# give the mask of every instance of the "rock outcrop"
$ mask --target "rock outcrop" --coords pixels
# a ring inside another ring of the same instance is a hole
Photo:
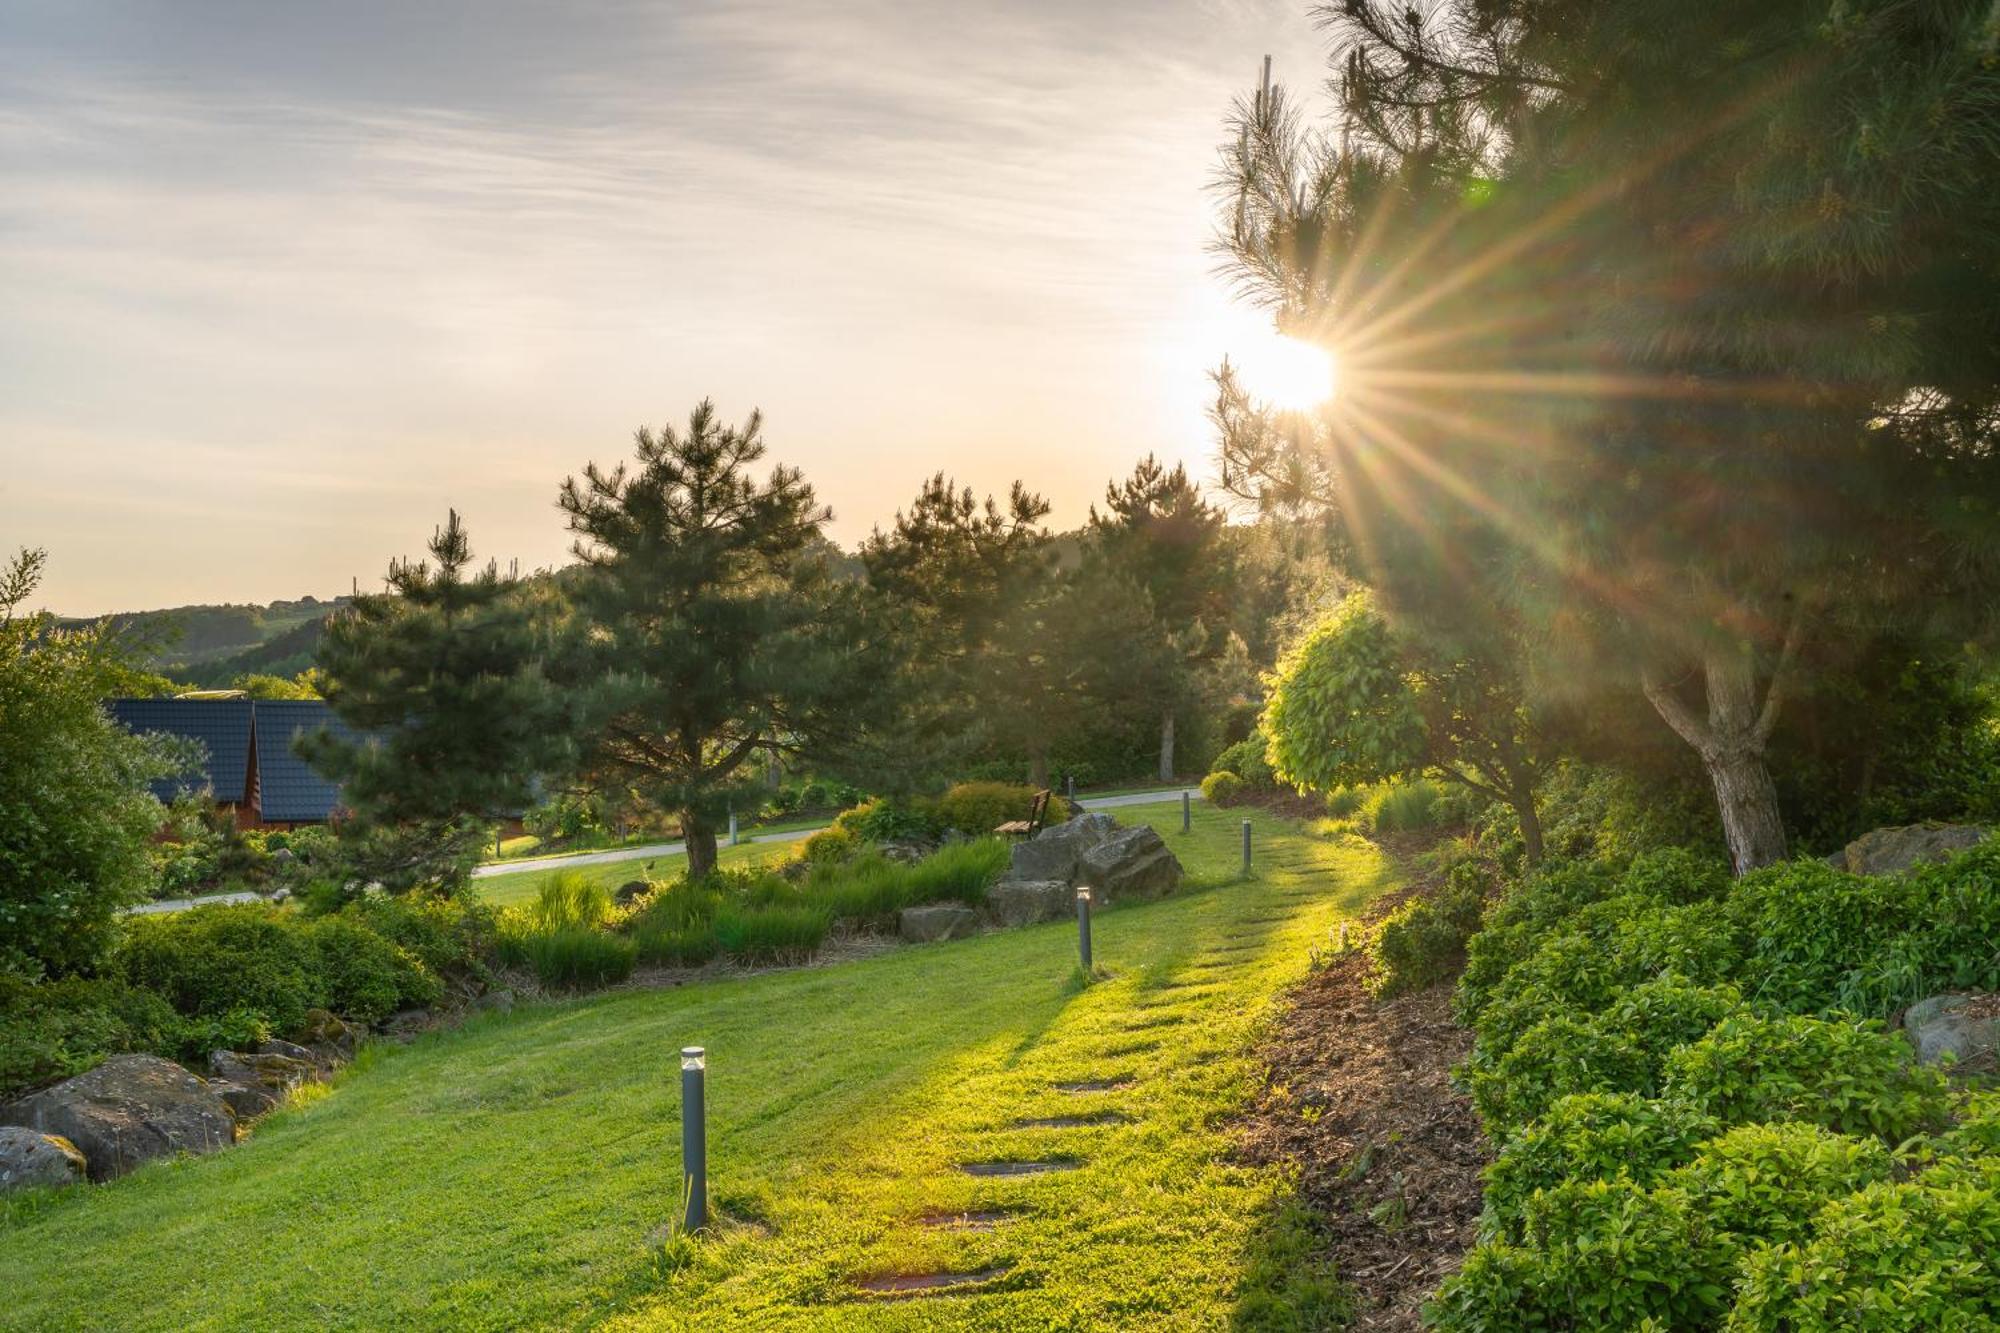
[[[902,909],[899,920],[901,937],[907,941],[921,943],[964,938],[976,933],[979,925],[978,913],[969,908],[952,904],[935,904]]]
[[[1069,915],[1075,910],[1075,891],[1067,879],[1045,880],[1010,880],[995,883],[987,892],[987,911],[999,925],[1010,927],[1032,924]]]
[[[1833,864],[1856,875],[1883,875],[1900,873],[1922,863],[1941,861],[1984,840],[1992,831],[1979,826],[1963,825],[1920,824],[1876,829],[1849,843],[1843,852],[1827,859]]]
[[[0,1126],[0,1194],[31,1188],[55,1188],[79,1182],[86,1177],[87,1165],[83,1154],[67,1139],[20,1126]]]
[[[1950,1056],[1959,1070],[1991,1072],[2000,1058],[2000,994],[1946,994],[1925,999],[1910,1007],[1904,1015],[1903,1025],[1922,1063],[1937,1063]]]
[[[149,1054],[115,1054],[96,1068],[0,1108],[0,1121],[65,1139],[84,1155],[90,1180],[101,1181],[120,1176],[146,1161],[182,1152],[207,1153],[231,1145],[236,1139],[236,1119],[226,1102],[202,1080],[172,1062]]]
[[[1125,899],[1152,899],[1174,891],[1182,876],[1182,867],[1160,836],[1147,825],[1121,828],[1111,816],[1089,812],[1043,830],[1035,838],[1014,844],[1009,869],[988,894],[989,912],[1004,925],[1051,919],[1073,910],[1073,888],[1091,886],[1100,904]]]
[[[1154,899],[1173,892],[1182,878],[1182,867],[1156,831],[1145,825],[1120,830],[1081,855],[1078,879],[1109,901]]]
[[[210,1086],[241,1120],[267,1113],[280,1105],[294,1088],[318,1078],[318,1069],[309,1052],[294,1047],[298,1054],[259,1050],[254,1052],[214,1051],[209,1056]]]

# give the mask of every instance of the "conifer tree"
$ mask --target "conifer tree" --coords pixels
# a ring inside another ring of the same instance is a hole
[[[776,754],[811,760],[853,743],[880,708],[881,643],[862,615],[858,585],[836,580],[821,529],[831,516],[797,469],[780,465],[761,483],[748,471],[765,453],[760,414],[728,426],[706,399],[690,413],[686,429],[639,430],[634,462],[604,469],[594,464],[563,483],[559,496],[582,568],[571,589],[575,609],[558,675],[582,714],[580,772],[593,787],[631,791],[680,817],[692,876],[706,874],[716,864],[717,830],[734,805],[758,802],[750,761]]]

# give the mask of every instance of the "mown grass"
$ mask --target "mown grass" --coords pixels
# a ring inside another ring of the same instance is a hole
[[[1363,842],[1319,840],[1258,812],[1257,877],[1235,881],[1239,811],[1198,811],[1192,836],[1165,819],[1167,839],[1206,884],[1154,905],[1109,909],[1096,919],[1097,984],[1075,985],[1074,927],[1063,922],[840,965],[520,1008],[380,1054],[315,1104],[274,1117],[232,1152],[147,1168],[111,1186],[0,1207],[0,1323],[19,1328],[211,1329],[215,1328],[1194,1329],[1289,1317],[1273,1289],[1326,1292],[1323,1275],[1300,1272],[1312,1246],[1271,1243],[1272,1220],[1287,1217],[1282,1178],[1231,1161],[1226,1118],[1254,1087],[1253,1041],[1277,993],[1304,973],[1308,949],[1388,884],[1386,866]],[[720,1225],[700,1239],[671,1234],[679,1197],[677,1049],[691,1043],[710,1050],[711,1172]],[[998,1266],[1008,1271],[980,1293],[882,1303],[856,1292],[858,1275]],[[959,1164],[1018,1157],[1073,1159],[1076,1171],[1015,1179],[973,1178]],[[923,1228],[917,1218],[972,1208],[1009,1209],[1014,1215],[988,1234]],[[1079,1129],[1024,1128],[1020,1121],[1083,1111],[1121,1116]],[[1068,1097],[1055,1083],[1106,1076],[1132,1080],[1113,1092]]]
[[[678,877],[686,867],[685,855],[675,854],[609,863],[564,867],[561,873],[581,876],[611,891],[632,880],[663,880]],[[516,905],[534,898],[551,871],[547,868],[480,877],[472,882],[472,891],[496,906]],[[777,863],[793,855],[797,848],[789,842],[778,843],[744,844],[719,849],[718,863],[727,869]]]

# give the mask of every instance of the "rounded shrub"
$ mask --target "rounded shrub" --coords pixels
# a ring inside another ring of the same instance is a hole
[[[856,854],[861,845],[860,838],[851,828],[836,825],[817,831],[804,840],[800,849],[801,859],[816,867],[839,864]]]
[[[1203,780],[1200,789],[1205,801],[1216,807],[1229,807],[1240,799],[1245,790],[1244,780],[1237,774],[1227,771],[1210,772]]]
[[[112,962],[116,974],[130,984],[156,992],[185,1016],[220,1016],[240,1011],[256,1014],[281,1036],[299,1029],[308,1009],[329,1005],[320,952],[295,915],[263,904],[209,906],[131,920]]]
[[[327,1009],[365,1023],[374,1022],[400,1009],[434,1005],[443,995],[442,983],[415,956],[350,916],[331,916],[306,923],[304,930],[317,953]]]
[[[1468,1069],[1465,1083],[1491,1135],[1500,1138],[1543,1116],[1557,1099],[1572,1094],[1598,1092],[1648,1092],[1653,1082],[1653,1061],[1634,1041],[1579,1014],[1564,1011],[1545,1018],[1526,1030],[1508,1052],[1491,1061],[1477,1056]]]
[[[1944,1122],[1949,1103],[1943,1075],[1915,1063],[1911,1046],[1899,1035],[1886,1032],[1878,1022],[1793,1015],[1766,1017],[1746,1012],[1725,1018],[1700,1040],[1674,1050],[1666,1058],[1667,1094],[1683,1097],[1729,1124],[1795,1119],[1851,1134],[1874,1134],[1894,1144]]]
[[[1683,1103],[1641,1097],[1630,1093],[1584,1093],[1556,1098],[1543,1116],[1509,1138],[1485,1173],[1485,1208],[1502,1233],[1518,1239],[1518,1222],[1530,1197],[1568,1181],[1627,1179],[1649,1188],[1664,1172],[1693,1158],[1697,1145],[1714,1135],[1720,1127],[1712,1117]]]
[[[1236,775],[1250,788],[1262,790],[1276,790],[1278,782],[1267,757],[1268,740],[1260,730],[1222,750],[1210,765],[1211,772],[1228,772]]]
[[[987,835],[1005,822],[1029,819],[1037,789],[1027,784],[985,781],[960,783],[947,790],[935,803],[934,816],[939,830],[954,829],[974,837]],[[1062,797],[1051,794],[1044,822],[1052,825],[1068,819],[1070,809]]]
[[[1463,957],[1466,942],[1477,928],[1484,902],[1476,881],[1463,880],[1448,884],[1435,895],[1412,897],[1382,919],[1370,933],[1365,950],[1371,966],[1367,987],[1379,999],[1430,986],[1449,977]]]
[[[1667,1173],[1661,1184],[1682,1191],[1715,1230],[1750,1239],[1793,1242],[1809,1234],[1813,1217],[1822,1205],[1890,1177],[1895,1166],[1891,1154],[1879,1139],[1844,1136],[1813,1124],[1787,1122],[1738,1126],[1701,1145],[1693,1160]]]

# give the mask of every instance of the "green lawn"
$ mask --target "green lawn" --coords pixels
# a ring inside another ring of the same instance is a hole
[[[1258,877],[1235,882],[1237,813],[1199,809],[1193,836],[1162,820],[1186,864],[1212,887],[1099,915],[1096,956],[1111,978],[1085,988],[1074,983],[1074,926],[1060,922],[831,967],[529,1007],[368,1057],[325,1097],[265,1122],[245,1145],[217,1156],[149,1167],[116,1184],[0,1208],[0,1324],[23,1328],[186,1329],[209,1328],[1197,1329],[1227,1326],[1250,1270],[1266,1263],[1282,1179],[1232,1163],[1226,1116],[1254,1087],[1253,1040],[1274,996],[1306,971],[1308,950],[1388,883],[1387,867],[1365,843],[1318,841],[1293,825],[1259,815]],[[710,1049],[712,1193],[727,1220],[710,1237],[673,1237],[665,1223],[678,1209],[677,1050],[687,1043]],[[854,1278],[935,1268],[994,1269],[1007,1272],[979,1292],[889,1302],[857,1293]],[[958,1165],[1013,1157],[1070,1159],[1079,1170],[1013,1179],[972,1178]],[[974,1207],[1013,1213],[989,1233],[926,1229],[920,1217]],[[1020,1128],[1022,1119],[1103,1111],[1121,1118],[1085,1128]],[[1104,1076],[1132,1080],[1113,1092],[1065,1095],[1055,1083]]]
[[[629,836],[623,839],[603,838],[544,850],[540,837],[525,834],[503,840],[501,857],[497,863],[490,859],[484,864],[497,864],[512,860],[583,855],[595,852],[679,841],[678,833],[653,833]],[[790,817],[741,826],[739,832],[744,837],[787,831],[815,830],[831,823],[832,814]]]

